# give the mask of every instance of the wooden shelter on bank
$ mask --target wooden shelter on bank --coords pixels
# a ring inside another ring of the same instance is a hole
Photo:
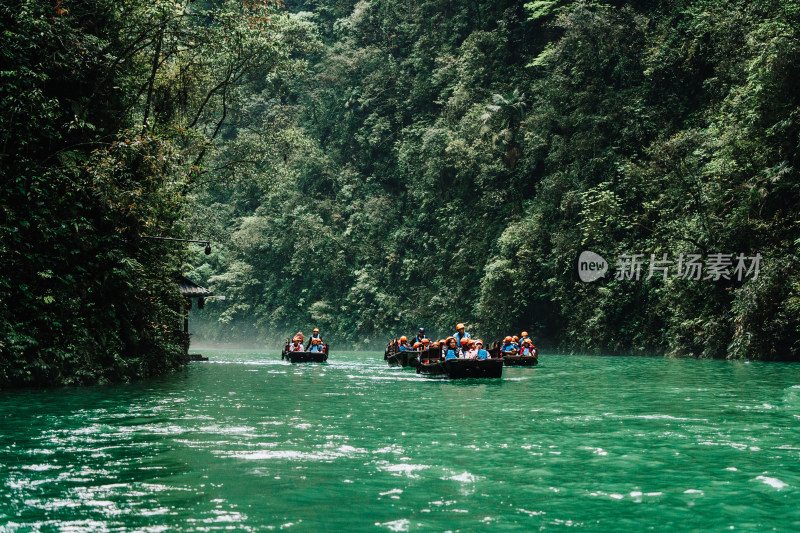
[[[197,284],[184,276],[180,276],[178,283],[178,287],[185,300],[180,313],[183,318],[183,331],[188,340],[189,332],[189,313],[194,305],[194,300],[196,300],[196,305],[198,309],[204,309],[206,298],[213,296],[213,292],[208,289]],[[205,360],[208,359],[201,356],[194,356],[188,353],[188,343],[187,346],[187,357],[191,360]]]

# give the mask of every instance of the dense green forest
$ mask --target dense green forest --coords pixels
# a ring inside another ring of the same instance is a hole
[[[487,340],[526,328],[542,346],[565,352],[798,360],[800,353],[800,181],[797,176],[800,133],[800,2],[787,0],[646,2],[313,0],[105,1],[32,0],[0,3],[2,225],[0,229],[0,384],[79,383],[132,379],[178,368],[188,341],[181,332],[176,276],[182,272],[222,296],[192,315],[195,342],[249,342],[262,346],[316,325],[335,346],[378,347],[389,337],[424,326],[435,335],[450,333],[458,320]],[[609,261],[609,274],[589,284],[578,277],[578,256],[591,250]],[[147,236],[211,239],[215,253],[149,240]],[[642,277],[626,280],[615,264],[627,254],[643,255]],[[701,258],[701,280],[680,274],[688,257]],[[670,262],[667,273],[647,276],[653,258]],[[729,269],[712,276],[715,256],[729,258]],[[739,255],[749,260],[746,274],[736,270]]]
[[[188,266],[190,251],[172,242],[146,239],[150,236],[185,237],[192,193],[215,167],[236,166],[244,173],[250,165],[237,150],[261,154],[272,126],[265,123],[256,142],[224,142],[222,134],[244,102],[259,106],[253,95],[270,94],[278,78],[289,77],[305,63],[294,54],[305,54],[314,40],[307,37],[313,28],[274,3],[95,0],[90,1],[34,0],[0,2],[0,147],[0,221],[0,385],[73,384],[129,380],[163,373],[181,367],[189,340],[183,332],[178,277]]]
[[[285,85],[275,101],[285,125],[277,157],[268,162],[264,181],[218,179],[194,197],[204,206],[192,224],[224,244],[225,252],[196,267],[195,275],[228,299],[212,302],[196,334],[207,340],[272,339],[315,324],[335,340],[363,347],[425,325],[437,335],[450,334],[461,320],[486,339],[527,328],[541,343],[562,351],[769,359],[796,358],[800,347],[800,278],[797,271],[799,201],[797,172],[800,125],[800,2],[567,2],[319,1],[287,3],[288,11],[310,13],[323,45],[309,56],[309,70]],[[577,257],[583,249],[595,251],[612,263],[621,254],[667,255],[675,264],[667,279],[604,279],[589,285],[575,275]],[[674,274],[680,254],[715,254],[762,256],[758,276],[713,280],[681,279]]]

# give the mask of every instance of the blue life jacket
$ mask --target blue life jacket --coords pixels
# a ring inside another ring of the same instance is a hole
[[[324,348],[323,349],[323,345],[318,344],[316,345],[312,345],[312,346],[309,351],[312,352],[322,352]]]
[[[452,349],[448,349],[445,357],[446,360],[457,359],[457,357],[456,352]]]
[[[508,344],[503,345],[502,350],[503,353],[510,352],[516,350],[516,346],[513,342]]]
[[[471,339],[470,333],[465,331],[464,335],[463,336],[456,332],[453,336],[456,340],[457,341],[457,345],[460,346],[462,338]]]
[[[477,359],[487,359],[488,357],[488,352],[484,349],[480,349],[477,353]]]
[[[400,344],[398,348],[398,351],[408,351],[408,346],[404,344]]]

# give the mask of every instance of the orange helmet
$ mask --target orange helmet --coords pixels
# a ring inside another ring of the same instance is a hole
[[[405,341],[407,342],[408,340],[406,336],[401,336],[400,339],[400,341]]]
[[[477,346],[478,345],[483,346],[483,341],[480,339],[479,339],[475,341],[475,345]]]
[[[313,331],[313,333],[318,333],[320,330],[318,328],[314,328]]]
[[[293,339],[293,342],[299,342],[301,341],[301,337],[297,336],[296,335]]]
[[[530,339],[525,339],[523,342],[523,344],[529,345],[533,343],[532,342]]]
[[[513,342],[514,340],[515,342],[519,340],[519,337],[518,336],[514,336],[513,338]]]
[[[522,331],[521,335],[522,337],[526,337],[528,336],[528,332],[526,331]]]
[[[414,348],[416,348],[420,347],[421,343],[419,342],[415,342],[413,345]]]
[[[512,341],[512,337],[511,336],[507,336],[504,338],[504,342],[510,342]]]
[[[456,326],[456,329],[464,329],[465,327],[466,326],[462,323],[458,323]]]
[[[460,344],[463,345],[467,345],[469,341],[470,340],[466,338],[462,338],[460,341]]]
[[[426,344],[430,343],[430,340],[426,338],[424,338],[420,341],[422,344]]]

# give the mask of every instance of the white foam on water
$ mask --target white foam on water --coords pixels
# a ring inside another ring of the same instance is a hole
[[[407,519],[400,519],[398,520],[382,523],[375,522],[375,526],[382,526],[387,528],[391,531],[401,532],[402,531],[409,531],[410,525],[410,521]]]
[[[788,484],[778,479],[773,477],[763,476],[758,476],[754,479],[761,481],[766,484],[778,490],[780,490],[788,486]]]
[[[461,474],[441,479],[447,479],[464,483],[473,483],[479,479],[475,476],[467,472],[464,472]]]

